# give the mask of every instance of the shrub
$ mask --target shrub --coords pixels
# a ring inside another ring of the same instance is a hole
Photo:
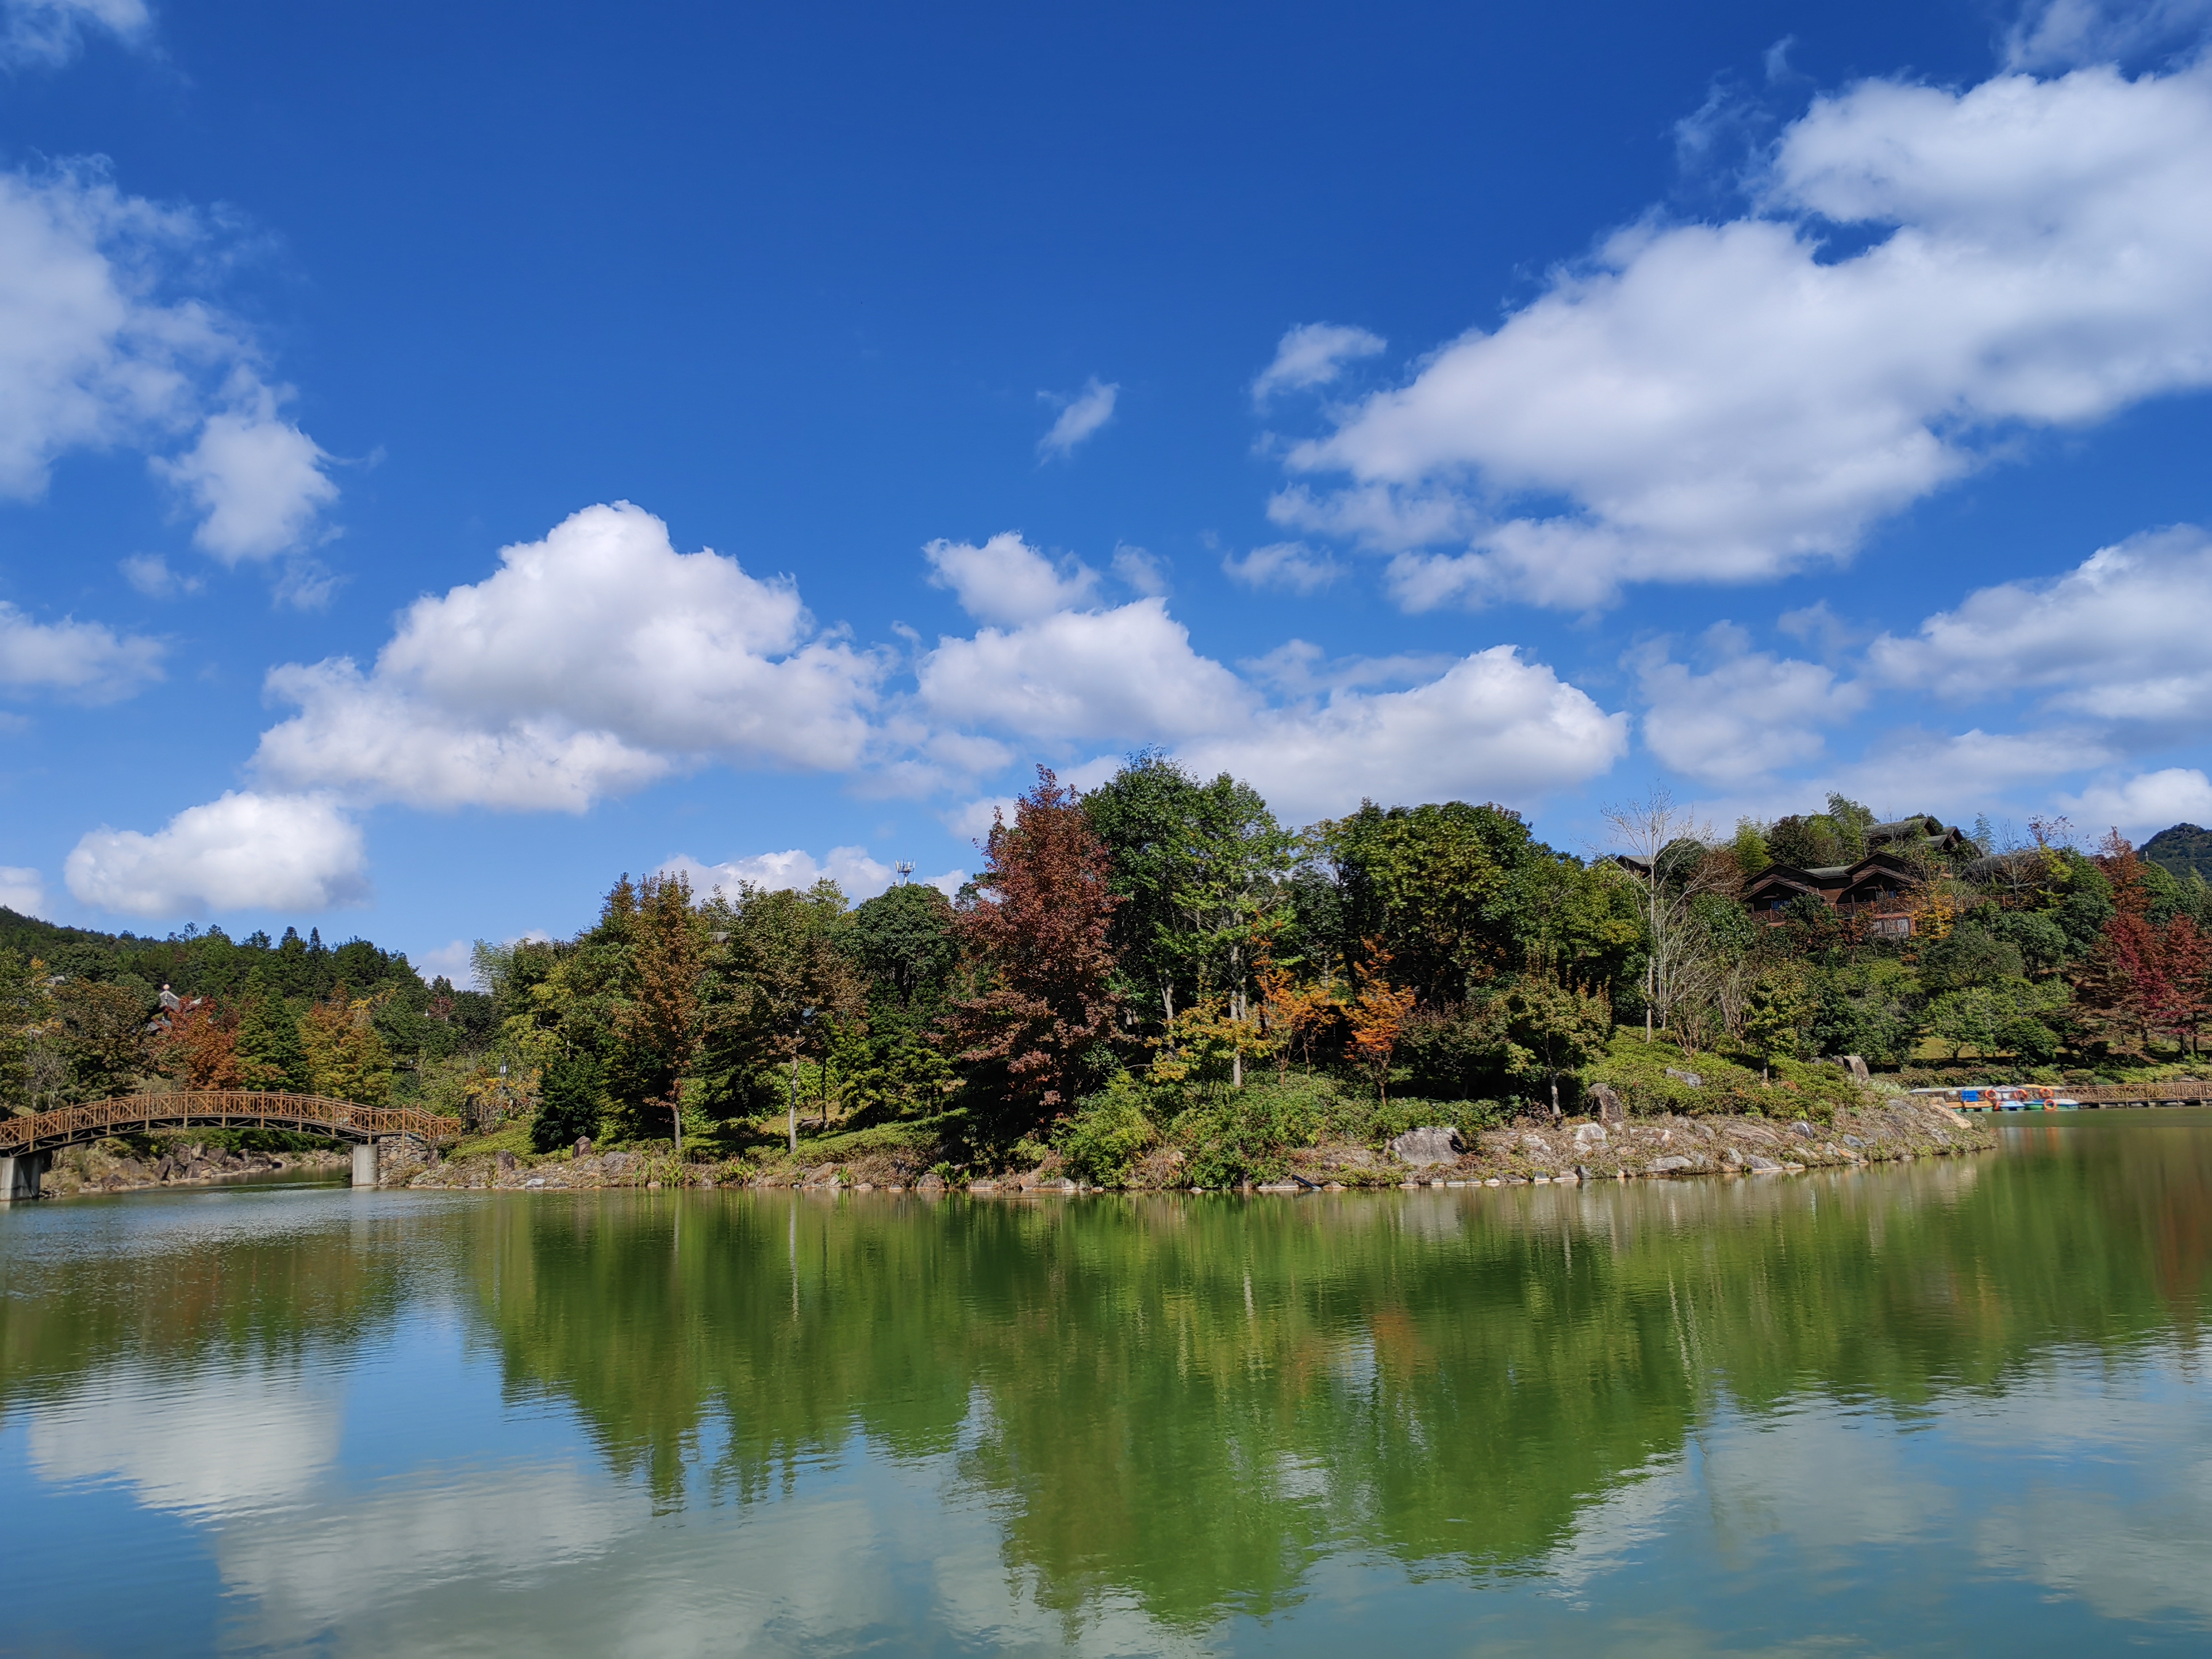
[[[1079,1178],[1103,1186],[1123,1185],[1135,1160],[1160,1138],[1148,1114],[1143,1087],[1127,1073],[1115,1073],[1104,1091],[1090,1097],[1056,1130],[1052,1141],[1067,1169]]]
[[[1227,1188],[1245,1181],[1279,1180],[1286,1168],[1289,1150],[1311,1144],[1320,1124],[1311,1090],[1294,1085],[1255,1083],[1242,1090],[1220,1091],[1201,1098],[1176,1118],[1170,1133],[1185,1154],[1184,1167],[1193,1185]]]

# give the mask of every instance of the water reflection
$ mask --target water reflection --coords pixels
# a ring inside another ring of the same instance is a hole
[[[1109,1651],[1322,1639],[1383,1592],[1461,1628],[1534,1643],[1569,1614],[1703,1644],[1755,1638],[1780,1596],[1818,1626],[1893,1649],[1965,1638],[1959,1583],[2020,1583],[2022,1631],[2086,1638],[2100,1618],[2200,1638],[2212,1599],[2191,1563],[2212,1538],[2212,1429],[2199,1389],[2212,1135],[2032,1127],[1999,1158],[1796,1178],[1310,1198],[1011,1202],[617,1193],[505,1200],[270,1196],[213,1210],[46,1207],[0,1233],[0,1429],[20,1428],[28,1475],[52,1492],[119,1482],[140,1505],[212,1526],[240,1644],[284,1648],[359,1626],[388,1646],[489,1626],[568,1645],[623,1645],[641,1620],[662,1644],[771,1646],[1080,1644]]]

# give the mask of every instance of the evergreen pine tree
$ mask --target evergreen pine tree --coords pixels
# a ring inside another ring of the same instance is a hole
[[[235,1043],[239,1070],[244,1086],[247,1089],[311,1093],[312,1079],[306,1049],[301,1037],[297,1018],[277,988],[267,963],[258,963],[251,973]]]

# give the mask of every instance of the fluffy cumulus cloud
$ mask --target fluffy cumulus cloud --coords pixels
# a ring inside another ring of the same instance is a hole
[[[1706,631],[1702,641],[1703,670],[1672,659],[1663,647],[1640,652],[1634,661],[1647,709],[1642,723],[1645,742],[1657,759],[1682,775],[1709,784],[1740,785],[1784,768],[1818,761],[1826,750],[1828,736],[1857,714],[1869,701],[1867,689],[1818,664],[1752,651],[1745,631],[1724,622]]]
[[[2077,794],[2060,796],[2058,805],[2078,823],[2094,831],[2109,825],[2140,837],[2180,822],[2212,825],[2212,782],[2202,769],[2176,767],[2094,783]]]
[[[1097,571],[1074,559],[1054,561],[1025,542],[1018,532],[1001,532],[979,544],[940,538],[928,543],[923,550],[933,585],[951,590],[964,611],[981,622],[1019,624],[1061,610],[1089,605],[1100,580]],[[1149,561],[1140,550],[1129,550]]]
[[[802,890],[825,878],[834,881],[849,900],[859,901],[879,895],[900,878],[896,868],[870,856],[862,847],[837,847],[820,860],[799,848],[736,859],[715,865],[706,865],[684,854],[664,861],[659,874],[684,874],[696,894],[720,889],[733,895],[741,885],[757,889]],[[951,896],[966,879],[966,871],[956,869],[921,879]]]
[[[150,36],[152,18],[144,0],[6,0],[0,3],[0,62],[15,64],[53,66],[74,58],[88,35],[103,32],[129,45],[137,45]]]
[[[1388,342],[1370,331],[1356,326],[1317,323],[1293,326],[1282,337],[1273,361],[1255,380],[1251,389],[1255,405],[1264,408],[1278,392],[1327,385],[1337,380],[1349,362],[1381,354]]]
[[[625,502],[580,511],[539,541],[504,548],[499,570],[485,580],[416,601],[368,671],[347,658],[279,667],[269,676],[269,691],[301,711],[264,733],[255,761],[261,775],[294,789],[321,789],[435,808],[464,805],[578,811],[679,769],[712,760],[781,769],[846,770],[860,766],[870,745],[878,659],[817,634],[792,585],[750,576],[735,561],[710,551],[678,554],[661,520]]]
[[[918,670],[920,702],[937,722],[981,726],[1033,739],[1172,738],[1218,729],[1252,707],[1253,695],[1231,670],[1193,650],[1188,629],[1170,616],[1163,599],[1149,598],[1102,611],[1058,611],[1009,630],[986,627],[972,638],[946,638],[921,660]]]
[[[984,627],[970,637],[945,637],[919,659],[909,714],[921,732],[1001,736],[1051,757],[1073,748],[1163,744],[1194,765],[1247,777],[1291,814],[1346,810],[1367,794],[1399,800],[1448,793],[1526,801],[1583,781],[1609,769],[1626,748],[1626,721],[1507,645],[1468,656],[1328,661],[1317,647],[1295,641],[1237,671],[1199,652],[1161,598],[1149,597],[1116,607],[1045,610],[1013,627]],[[1060,581],[1063,599],[1091,592],[1006,537],[996,539],[1002,558],[1025,578],[1005,588],[1036,596],[1020,609],[1037,611]],[[949,781],[960,769],[948,761],[929,774],[924,787]],[[988,811],[957,814],[956,829],[988,825]],[[1000,765],[1012,756],[1001,746],[976,758]]]
[[[2051,80],[2011,73],[1963,91],[1891,81],[1867,82],[1820,100],[1779,139],[1747,216],[1725,223],[1641,222],[1620,233],[1493,331],[1471,332],[1431,356],[1408,384],[1358,402],[1326,433],[1289,451],[1297,481],[1272,504],[1278,520],[1395,550],[1398,597],[1413,607],[1510,596],[1573,607],[1605,600],[1625,581],[1759,580],[1849,555],[1872,524],[1984,463],[1996,442],[2025,429],[2082,427],[2154,395],[2212,385],[2212,62],[2129,79],[2111,67],[2083,68]],[[1827,236],[1838,226],[1875,234],[1870,246],[1834,257]]]
[[[1043,459],[1066,459],[1077,447],[1100,430],[1113,417],[1120,388],[1117,383],[1103,383],[1092,376],[1079,393],[1064,399],[1050,393],[1039,393],[1042,398],[1061,405],[1058,417],[1037,446],[1039,453]]]
[[[209,416],[193,447],[173,460],[154,458],[155,472],[179,489],[201,515],[194,543],[227,564],[280,554],[302,544],[321,510],[337,499],[337,489],[323,469],[330,459],[298,426],[277,417],[276,392],[256,384],[244,393],[240,407]]]
[[[14,911],[20,915],[45,917],[47,908],[46,890],[41,872],[35,868],[0,865],[0,906]]]
[[[1561,681],[1549,667],[1523,660],[1512,646],[1498,646],[1464,658],[1431,682],[1395,692],[1339,691],[1320,704],[1272,708],[1204,738],[1176,745],[1179,757],[1203,775],[1226,770],[1255,785],[1279,811],[1296,819],[1346,811],[1365,796],[1394,802],[1458,798],[1522,804],[1589,781],[1609,769],[1627,750],[1627,716],[1606,714],[1583,690]]]
[[[248,909],[319,910],[367,900],[366,857],[360,830],[328,797],[230,792],[213,802],[185,810],[154,834],[103,827],[84,836],[66,859],[64,875],[70,894],[82,902],[114,914],[161,919]]]
[[[55,461],[72,450],[133,447],[158,452],[180,438],[191,440],[181,455],[152,459],[199,518],[198,544],[227,562],[283,553],[309,537],[319,511],[336,497],[319,448],[278,413],[279,394],[262,380],[258,351],[245,328],[201,299],[166,294],[176,272],[206,246],[210,234],[197,216],[122,194],[97,164],[78,163],[37,173],[0,173],[0,494],[30,499],[43,491]]]
[[[38,623],[6,601],[0,601],[0,687],[11,690],[49,690],[81,703],[102,704],[125,699],[161,676],[162,643],[142,636],[118,634],[106,626],[65,618],[55,623]]]
[[[2056,580],[2007,583],[1977,591],[1955,609],[1930,616],[1911,637],[1881,636],[1869,647],[1871,669],[1889,684],[1966,702],[2027,693],[2069,713],[2199,737],[2212,731],[2212,665],[2204,653],[2205,619],[2212,615],[2212,537],[2192,526],[2142,534],[2101,550]]]

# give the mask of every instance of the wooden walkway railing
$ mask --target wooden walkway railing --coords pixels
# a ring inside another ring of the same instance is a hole
[[[372,1141],[379,1137],[404,1134],[434,1144],[459,1138],[464,1127],[460,1120],[410,1108],[373,1108],[325,1097],[265,1091],[226,1091],[147,1094],[67,1106],[34,1115],[0,1118],[0,1157],[103,1138],[121,1129],[191,1127],[264,1127],[320,1133],[350,1140]]]
[[[2165,1081],[2061,1087],[2058,1091],[2062,1097],[2079,1101],[2081,1104],[2156,1103],[2212,1101],[2212,1083],[2191,1079],[2175,1079]]]

